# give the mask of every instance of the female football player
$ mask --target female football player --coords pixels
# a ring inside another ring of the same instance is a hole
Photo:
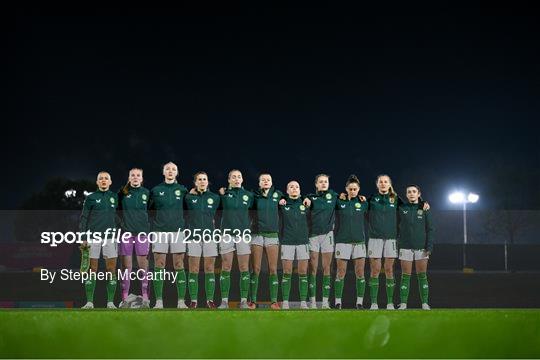
[[[284,196],[279,190],[274,189],[271,175],[267,173],[262,173],[259,177],[259,190],[254,193],[255,197],[254,200],[255,218],[253,226],[254,232],[251,243],[252,263],[253,272],[251,275],[251,302],[255,305],[257,300],[258,282],[261,266],[263,252],[265,249],[269,268],[269,279],[271,306],[272,309],[279,309],[279,304],[277,303],[278,285],[277,267],[279,251],[279,214],[278,210],[279,202]]]
[[[308,271],[309,252],[308,209],[304,204],[301,196],[299,183],[295,181],[290,181],[287,186],[287,195],[285,205],[280,205],[281,227],[280,235],[281,243],[281,255],[283,272],[282,283],[282,294],[283,298],[282,309],[289,309],[289,298],[293,266],[293,262],[296,258],[298,265],[300,304],[300,309],[308,309],[306,300],[308,288],[307,269]]]
[[[185,227],[184,218],[184,200],[187,190],[184,186],[177,183],[178,169],[176,164],[169,162],[163,166],[164,181],[152,189],[150,193],[150,208],[155,214],[153,221],[153,232],[157,233],[156,241],[153,241],[152,247],[154,255],[155,276],[153,280],[154,290],[156,298],[155,309],[163,309],[163,287],[166,258],[168,253],[172,253],[173,266],[176,272],[176,283],[178,298],[178,309],[187,309],[185,302],[186,280],[184,265],[184,255],[186,251],[186,244],[184,240],[184,231]]]
[[[409,185],[406,189],[407,202],[399,206],[398,215],[399,230],[398,235],[400,249],[399,256],[401,263],[402,274],[400,290],[400,304],[399,309],[403,310],[407,308],[407,302],[409,293],[410,279],[412,273],[413,261],[415,266],[422,305],[422,309],[426,310],[430,310],[428,299],[429,286],[426,273],[427,271],[428,260],[433,248],[433,228],[430,211],[423,209],[423,202],[420,198],[421,194],[419,186],[415,185]]]
[[[365,283],[364,272],[366,252],[365,241],[364,219],[368,208],[368,203],[361,201],[359,197],[360,183],[358,179],[355,175],[351,175],[347,180],[345,188],[347,195],[345,199],[338,199],[336,205],[335,238],[336,243],[335,254],[337,265],[337,271],[334,285],[335,301],[335,309],[341,309],[341,302],[345,277],[347,269],[348,260],[352,259],[354,263],[356,278],[356,292],[357,296],[356,305],[357,309],[363,309],[363,300],[365,289]]]
[[[228,189],[222,188],[220,190],[222,211],[221,228],[221,232],[222,236],[219,244],[219,248],[222,259],[222,266],[220,278],[220,285],[222,302],[219,307],[221,309],[227,309],[230,286],[230,273],[234,257],[234,251],[236,251],[240,276],[240,298],[241,296],[240,308],[245,309],[255,307],[247,302],[250,284],[249,261],[250,256],[251,228],[250,230],[251,221],[249,211],[253,204],[254,195],[242,187],[243,180],[242,173],[238,170],[234,169],[229,172],[228,177]]]
[[[79,227],[79,232],[85,232],[90,231],[94,233],[101,233],[103,237],[107,229],[116,229],[116,211],[118,203],[118,198],[116,193],[109,190],[112,184],[111,175],[107,172],[103,171],[98,173],[96,183],[98,187],[97,191],[87,196],[84,202]],[[89,251],[90,260],[89,265],[90,277],[85,283],[87,302],[82,308],[85,309],[94,309],[93,300],[96,283],[96,274],[98,267],[98,262],[101,253],[105,260],[105,264],[108,278],[106,289],[107,289],[107,308],[111,309],[115,309],[114,300],[117,282],[116,270],[117,256],[117,245],[112,238],[104,238],[102,242],[90,241],[92,239],[86,239],[81,246],[82,252]]]
[[[316,309],[316,294],[317,290],[316,283],[319,258],[319,253],[322,253],[323,280],[322,293],[323,297],[322,302],[322,309],[330,309],[328,300],[330,295],[331,269],[332,256],[334,251],[334,236],[333,232],[335,213],[335,208],[338,194],[329,189],[329,176],[325,174],[318,174],[315,179],[316,193],[307,196],[311,200],[309,245],[310,251],[310,273],[309,280],[310,302],[310,308]]]
[[[141,308],[149,308],[148,281],[146,274],[148,270],[148,263],[149,243],[146,235],[150,231],[150,227],[148,215],[149,190],[142,186],[143,180],[143,170],[138,168],[134,168],[129,171],[128,182],[120,191],[118,195],[119,199],[119,206],[122,228],[125,232],[130,232],[132,236],[121,241],[119,248],[123,270],[131,274],[132,268],[132,257],[134,249],[137,257],[138,268],[142,270],[141,288],[143,300]],[[121,308],[126,308],[130,306],[127,300],[129,294],[130,284],[130,277],[124,277],[121,282],[122,298]]]
[[[192,233],[192,238],[188,243],[189,267],[189,274],[188,285],[191,301],[190,308],[197,308],[197,303],[200,263],[201,256],[203,257],[205,278],[205,290],[207,307],[212,309],[216,308],[214,303],[215,277],[214,271],[215,259],[218,254],[218,247],[214,232],[216,211],[220,204],[220,197],[209,190],[209,186],[208,175],[204,172],[197,172],[194,176],[194,181],[195,189],[186,195],[185,202],[186,202],[188,227]],[[197,239],[196,233],[200,234],[200,238]]]

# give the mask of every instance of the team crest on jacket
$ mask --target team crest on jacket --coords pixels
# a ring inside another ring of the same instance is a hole
[[[212,198],[208,198],[207,201],[207,203],[211,205],[212,203],[213,205],[214,201]]]
[[[110,201],[113,205],[115,203],[115,199],[111,197],[110,200]]]
[[[423,215],[423,210],[421,209],[420,208],[417,212],[418,215]]]
[[[395,201],[396,200],[392,197],[390,197],[389,200],[392,205]]]
[[[143,200],[147,200],[147,195],[146,194],[142,194],[142,198]]]
[[[304,205],[300,205],[300,209],[301,211],[305,211],[306,207]]]
[[[278,198],[278,196],[279,196],[277,192],[274,192],[272,196],[274,197],[272,198]]]
[[[180,196],[181,195],[181,191],[179,190],[175,190],[175,194],[176,196]]]
[[[249,199],[250,198],[246,195],[243,195],[242,199],[245,201],[248,201]]]
[[[361,204],[359,203],[355,203],[355,208],[358,208],[356,209],[361,208]]]
[[[333,196],[329,193],[327,193],[325,197],[326,197],[326,199],[330,200],[332,197]]]

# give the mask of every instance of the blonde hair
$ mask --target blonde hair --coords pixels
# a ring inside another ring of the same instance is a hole
[[[392,181],[389,175],[385,174],[380,174],[379,176],[378,174],[376,181],[376,185],[377,185],[380,178],[383,177],[387,177],[389,181],[390,184],[389,189],[389,194],[390,198],[395,199],[397,196],[397,194],[394,189],[392,183]]]

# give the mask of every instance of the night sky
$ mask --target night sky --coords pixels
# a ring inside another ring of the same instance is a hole
[[[228,169],[239,168],[244,172],[246,188],[256,188],[259,171],[270,171],[278,188],[284,188],[288,180],[299,179],[304,194],[313,191],[313,177],[322,171],[331,175],[331,187],[341,191],[348,175],[354,172],[362,181],[362,193],[373,193],[376,174],[389,173],[401,195],[407,182],[421,185],[425,197],[437,208],[448,208],[447,193],[460,187],[481,194],[480,207],[540,208],[540,137],[536,123],[540,117],[540,19],[529,9],[438,9],[429,14],[377,11],[341,8],[317,9],[261,9],[229,15],[222,11],[168,10],[92,10],[92,15],[52,16],[39,9],[15,9],[2,29],[4,122],[11,124],[2,131],[3,175],[2,209],[16,208],[33,191],[39,191],[48,179],[59,176],[75,179],[93,178],[100,169],[111,171],[115,189],[124,184],[131,166],[143,167],[147,188],[161,182],[161,165],[170,160],[180,165],[180,183],[189,184],[194,171],[206,170],[215,189],[225,183]]]

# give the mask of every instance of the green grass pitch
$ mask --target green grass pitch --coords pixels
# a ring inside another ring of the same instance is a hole
[[[489,310],[437,310],[428,311],[411,310],[403,311],[358,311],[352,310],[330,311],[241,311],[115,310],[96,310],[92,311],[72,310],[0,310],[0,357],[135,358],[139,357],[194,358],[214,357],[225,358],[350,358],[371,357],[427,358],[456,357],[479,358],[540,357],[540,310],[515,310],[511,309]]]

